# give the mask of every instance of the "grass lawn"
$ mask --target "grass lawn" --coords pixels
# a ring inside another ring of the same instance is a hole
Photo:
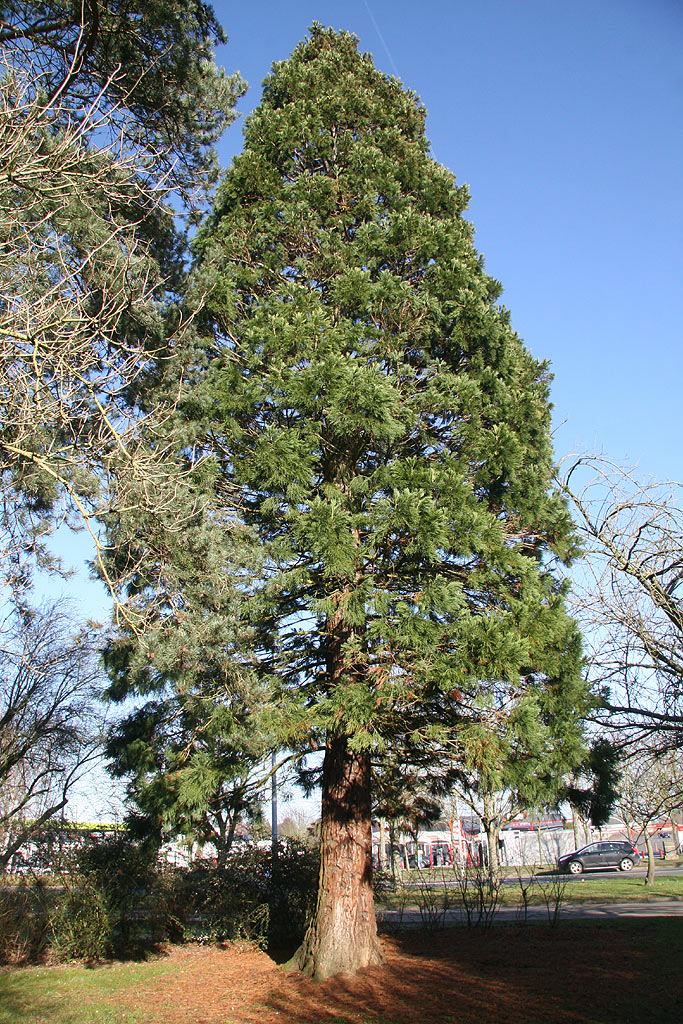
[[[603,878],[596,873],[578,878],[573,877],[567,882],[565,892],[565,902],[577,903],[633,900],[646,902],[651,899],[662,898],[683,900],[683,876],[656,876],[652,886],[646,887],[642,877],[622,876],[615,878]],[[516,891],[514,885],[511,890]]]
[[[645,902],[661,898],[683,900],[683,876],[656,875],[652,886],[646,888],[643,877],[624,875],[617,877],[606,877],[596,873],[588,873],[579,877],[569,876],[540,875],[537,880],[528,890],[528,905],[544,905],[543,889],[563,887],[563,903],[581,904],[612,901],[617,902],[632,900]],[[382,909],[395,909],[400,906],[410,907],[420,905],[420,881],[413,876],[405,879],[410,885],[403,893],[389,892],[376,898],[376,904]],[[458,906],[460,898],[459,890],[450,873],[439,877],[436,872],[429,874],[425,872],[423,878],[424,882],[440,882],[451,906]],[[521,905],[522,901],[520,886],[515,883],[513,876],[507,875],[508,884],[503,884],[500,889],[499,904],[507,906]],[[430,886],[429,892],[433,895],[439,893],[439,886]]]
[[[141,963],[119,963],[92,968],[82,967],[26,968],[0,973],[0,1024],[94,1024],[143,1024],[149,1018],[112,1009],[107,1003],[111,996],[117,994],[134,993],[140,986],[155,982],[171,969],[171,965],[160,959]]]

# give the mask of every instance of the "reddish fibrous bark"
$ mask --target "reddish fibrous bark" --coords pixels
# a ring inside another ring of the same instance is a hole
[[[328,737],[323,768],[321,839],[321,861],[316,911],[301,946],[291,961],[292,965],[319,981],[340,973],[353,973],[360,969],[383,961],[377,931],[372,888],[372,852],[370,798],[370,760],[368,754],[349,750],[347,736]]]

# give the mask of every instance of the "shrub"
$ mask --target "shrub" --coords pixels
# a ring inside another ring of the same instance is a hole
[[[227,939],[246,939],[261,944],[283,945],[299,940],[303,935],[308,915],[314,904],[317,888],[319,854],[291,841],[280,846],[276,866],[273,872],[271,852],[258,849],[251,849],[233,854],[222,869],[200,866],[187,873],[184,880],[182,901],[188,938]]]
[[[126,833],[85,844],[75,855],[69,876],[64,877],[65,890],[51,915],[51,944],[56,955],[63,959],[77,958],[98,959],[114,954],[120,955],[138,951],[142,947],[183,936],[176,918],[174,883],[168,872],[158,870],[156,863],[156,849],[150,845],[138,843]]]
[[[46,894],[44,885],[40,879],[4,888],[0,892],[0,963],[18,964],[36,959],[45,946],[47,925],[46,904]]]
[[[113,924],[104,897],[92,880],[82,877],[76,880],[76,884],[67,886],[64,896],[58,899],[50,916],[50,950],[58,960],[84,959],[91,960],[102,960],[112,952]]]
[[[281,845],[274,872],[270,850],[251,849],[234,853],[222,869],[202,864],[188,872],[158,867],[155,848],[136,841],[127,833],[89,842],[74,853],[68,872],[60,876],[59,889],[36,882],[7,891],[0,901],[0,959],[16,961],[35,958],[48,942],[52,955],[60,960],[100,960],[113,955],[137,954],[146,947],[165,941],[193,941],[241,940],[278,946],[300,941],[317,892],[318,854],[291,841]]]

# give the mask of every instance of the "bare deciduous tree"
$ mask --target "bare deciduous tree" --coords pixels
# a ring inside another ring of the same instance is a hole
[[[100,675],[94,634],[85,629],[73,636],[73,623],[65,606],[51,605],[32,612],[10,609],[0,624],[0,867],[5,866],[26,840],[37,833],[45,822],[64,811],[72,788],[90,766],[98,750],[101,737],[101,724],[94,692]]]
[[[683,806],[683,762],[680,751],[669,751],[664,754],[656,746],[631,752],[622,764],[617,809],[627,829],[635,828],[645,841],[648,859],[646,886],[654,882],[654,855],[650,827],[656,821],[670,818],[672,812]]]
[[[214,61],[213,45],[226,39],[210,5],[200,0],[151,0],[143,5],[85,0],[7,0],[0,19],[0,542],[2,599],[22,599],[35,563],[56,567],[46,540],[63,521],[85,527],[96,544],[98,571],[114,594],[124,592],[129,578],[118,567],[115,582],[101,542],[101,524],[139,507],[140,515],[175,514],[180,523],[195,501],[185,474],[190,439],[175,437],[171,425],[177,398],[184,385],[181,351],[193,313],[180,314],[187,250],[185,218],[193,219],[218,171],[214,143],[234,117],[234,104],[246,87],[239,74],[227,75]],[[201,294],[184,308],[200,309]]]
[[[560,484],[574,511],[587,556],[575,575],[572,610],[583,630],[589,674],[600,697],[599,723],[619,731],[622,743],[663,751],[680,748],[683,743],[683,487],[675,482],[640,481],[634,471],[600,457],[578,457],[567,460]]]
[[[172,184],[190,208],[216,177],[217,162],[213,144],[234,117],[233,106],[246,87],[239,74],[228,75],[214,60],[214,46],[227,40],[210,4],[202,0],[150,0],[132,5],[128,0],[3,0],[0,21],[0,44],[12,67],[29,76],[32,94],[40,93],[51,101],[58,99],[61,110],[73,123],[87,120],[88,109],[97,102],[103,114],[98,133],[99,142],[115,140],[147,158],[144,163],[152,182],[160,169],[169,175]]]

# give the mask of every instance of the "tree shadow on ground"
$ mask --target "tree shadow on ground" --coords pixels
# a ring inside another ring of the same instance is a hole
[[[611,922],[611,926],[581,922],[564,923],[558,930],[538,923],[526,926],[500,925],[485,933],[463,928],[429,933],[412,933],[384,940],[387,961],[384,966],[367,970],[354,977],[337,977],[319,985],[297,975],[280,976],[265,1000],[273,1019],[286,1024],[414,1024],[432,1022],[460,1024],[548,1024],[610,1024],[617,1019],[622,1024],[648,1019],[663,1022],[680,1020],[683,1010],[678,978],[683,934],[683,919],[649,921]],[[653,993],[658,993],[656,1014],[653,1018]]]

